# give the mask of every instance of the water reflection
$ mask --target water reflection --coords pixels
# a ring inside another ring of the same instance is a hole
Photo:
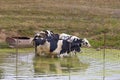
[[[55,59],[40,57],[42,58],[38,57],[36,58],[34,58],[34,69],[36,70],[34,70],[36,74],[36,75],[43,74],[50,75],[48,74],[61,75],[66,75],[70,73],[73,74],[77,74],[79,72],[85,72],[85,71],[88,67],[90,65],[80,62],[80,60],[76,57],[69,58],[59,59]]]

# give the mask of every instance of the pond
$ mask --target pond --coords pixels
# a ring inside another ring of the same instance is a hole
[[[78,55],[72,57],[64,58],[55,58],[39,57],[35,57],[34,52],[28,53],[18,53],[17,56],[15,52],[6,53],[3,55],[4,54],[0,54],[0,79],[3,80],[103,80],[103,79],[105,75],[105,80],[120,80],[120,67],[119,62],[120,64],[120,58],[117,59],[117,62],[116,60],[112,61],[107,61],[107,58],[105,64],[102,58],[102,55],[101,56],[98,54],[94,54],[96,55],[91,57],[87,55],[87,51],[84,53],[82,53]],[[97,55],[101,57],[101,58],[97,58]],[[119,56],[119,55],[120,54],[116,55]],[[103,65],[104,63],[105,65],[105,66]]]

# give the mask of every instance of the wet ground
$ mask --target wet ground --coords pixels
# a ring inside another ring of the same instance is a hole
[[[0,80],[103,80],[104,77],[104,80],[120,80],[120,58],[114,61],[107,61],[107,58],[105,63],[104,62],[104,60],[101,60],[96,58],[83,55],[79,55],[72,57],[60,59],[61,58],[54,58],[40,57],[36,57],[34,56],[34,52],[30,52],[32,53],[18,53],[18,55],[15,54],[17,53],[10,53],[0,54]],[[105,66],[103,65],[105,64]]]

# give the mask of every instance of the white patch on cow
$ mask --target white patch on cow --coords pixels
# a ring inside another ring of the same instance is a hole
[[[69,38],[72,36],[64,33],[63,33],[61,34],[60,34],[59,38],[65,40],[69,39]]]
[[[59,57],[61,58],[65,57],[69,57],[69,55],[66,51],[66,53],[60,54]]]
[[[51,34],[53,34],[51,31],[47,30],[45,30],[49,33],[46,35],[51,36]]]
[[[76,36],[73,36],[72,35],[71,40],[76,40],[81,39]]]
[[[40,36],[40,34],[38,33],[36,33],[35,36]]]
[[[76,40],[81,39],[76,36],[69,35],[64,33],[63,33],[59,35],[61,36],[59,38],[63,40],[67,40],[69,42],[73,42],[71,41]]]
[[[74,40],[77,41],[79,39],[81,39],[76,36],[71,36],[68,41],[71,42]]]
[[[60,52],[62,49],[63,40],[58,40],[57,47],[53,52],[55,54],[60,54]]]

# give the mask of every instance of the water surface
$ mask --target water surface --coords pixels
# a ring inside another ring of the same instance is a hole
[[[58,58],[54,58],[40,57],[35,57],[33,52],[29,53],[18,53],[18,55],[15,54],[17,53],[9,53],[1,54],[0,57],[0,79],[7,80],[103,80],[104,74],[103,76],[104,71],[103,64],[103,60],[101,60],[89,57],[90,56],[82,56],[82,55],[66,58],[61,58],[63,59]],[[120,80],[120,66],[118,61],[118,63],[112,62],[106,62],[105,65],[106,65],[105,70],[106,71],[105,76],[105,80]]]

